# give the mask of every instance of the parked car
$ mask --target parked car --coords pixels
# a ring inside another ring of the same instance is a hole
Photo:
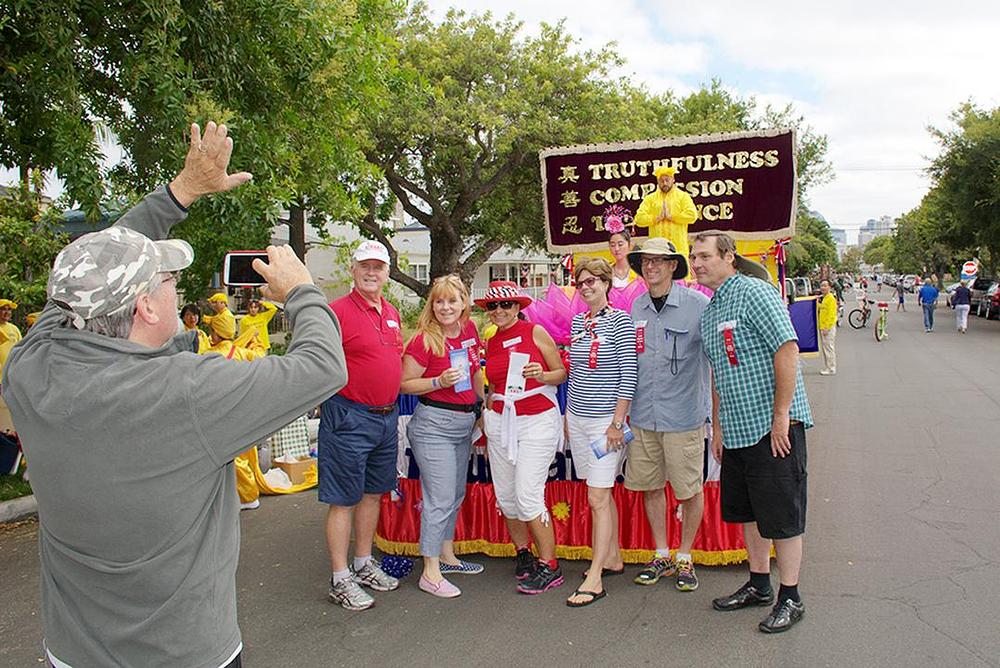
[[[913,293],[918,282],[918,277],[915,275],[905,275],[902,279],[904,290]]]
[[[979,303],[978,312],[979,315],[988,319],[992,319],[1000,316],[1000,282],[993,282]]]
[[[984,301],[984,297],[988,294],[990,289],[998,283],[995,279],[988,277],[980,277],[975,280],[970,289],[971,295],[970,299],[971,309],[972,313],[980,314],[981,310],[980,304]]]

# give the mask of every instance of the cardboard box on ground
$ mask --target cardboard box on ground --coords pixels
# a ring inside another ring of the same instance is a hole
[[[274,466],[280,468],[287,474],[293,485],[297,485],[303,483],[305,474],[310,468],[316,467],[317,458],[305,457],[296,457],[294,462],[277,460],[273,462]]]

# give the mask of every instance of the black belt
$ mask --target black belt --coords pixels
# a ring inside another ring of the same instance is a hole
[[[370,413],[384,415],[391,413],[397,409],[397,405],[396,403],[383,406],[366,406],[365,409]]]
[[[480,414],[481,403],[465,404],[445,402],[434,400],[421,396],[417,398],[421,404],[446,410],[468,413],[473,413]]]

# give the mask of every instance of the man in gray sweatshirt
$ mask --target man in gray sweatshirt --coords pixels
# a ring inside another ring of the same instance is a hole
[[[178,334],[176,274],[194,259],[186,241],[164,239],[199,196],[232,189],[250,179],[249,173],[227,174],[232,144],[225,127],[209,123],[203,137],[195,124],[184,169],[169,185],[155,190],[107,230],[87,235],[67,246],[57,257],[48,283],[49,302],[34,327],[10,355],[2,387],[30,465],[33,489],[38,502],[42,610],[47,657],[54,666],[123,666],[213,668],[239,665],[242,642],[237,622],[235,577],[239,548],[239,506],[232,459],[251,444],[266,437],[339,390],[347,380],[339,324],[305,267],[288,247],[268,247],[269,262],[254,266],[266,278],[265,297],[284,304],[295,330],[286,354],[237,365],[220,356],[199,356],[194,332]]]

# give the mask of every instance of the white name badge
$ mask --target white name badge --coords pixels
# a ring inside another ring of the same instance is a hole
[[[646,320],[642,320],[640,321],[636,321],[635,326],[638,329],[644,329],[647,325],[648,321]]]
[[[738,323],[734,320],[721,322],[717,325],[717,331],[722,332],[727,330],[731,330],[736,328]]]
[[[388,326],[392,328],[399,329],[399,325],[397,321],[388,318],[386,322]]]
[[[517,344],[522,342],[522,338],[519,336],[511,338],[503,343],[503,348],[509,348]]]
[[[476,343],[475,339],[469,339],[465,340],[461,342],[461,346],[463,349],[467,349],[473,347]]]

